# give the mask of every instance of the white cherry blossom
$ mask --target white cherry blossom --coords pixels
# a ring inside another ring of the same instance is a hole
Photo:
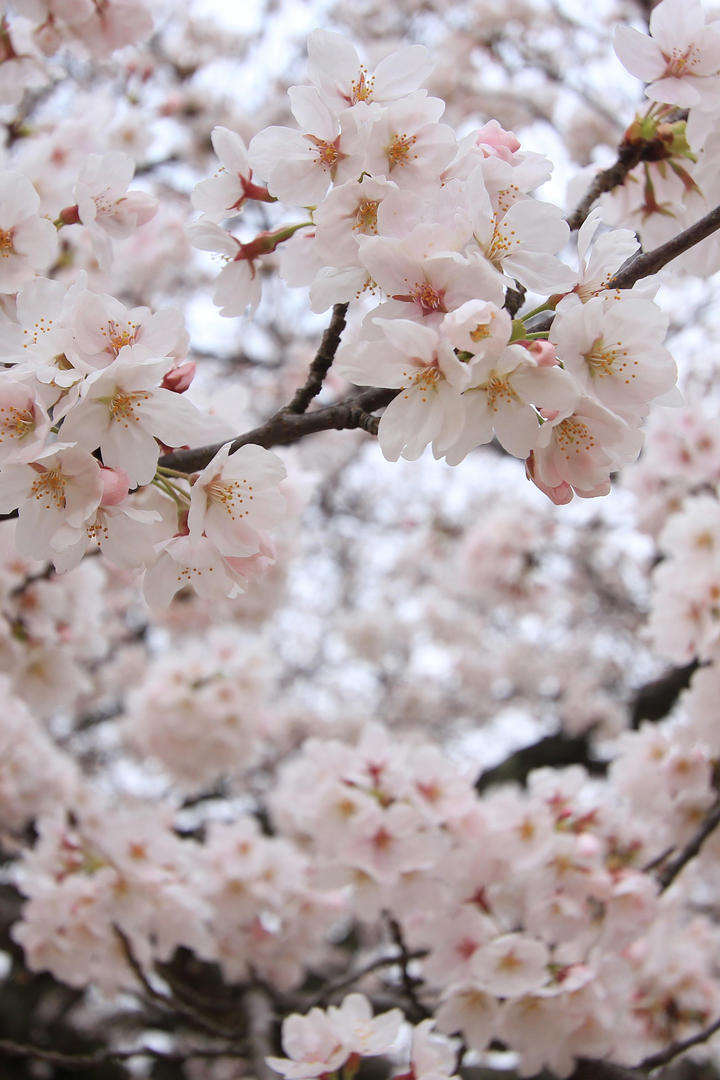
[[[53,223],[39,215],[40,199],[34,187],[24,174],[12,171],[0,172],[0,293],[13,293],[29,282],[37,273],[48,269],[56,257],[58,248],[57,231]]]

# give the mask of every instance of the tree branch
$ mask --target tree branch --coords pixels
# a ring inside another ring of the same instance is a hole
[[[657,876],[661,892],[665,891],[690,861],[698,855],[703,845],[708,838],[720,824],[720,799],[718,799],[710,809],[697,830],[675,858],[666,863],[664,867],[658,872]]]
[[[413,955],[408,949],[403,936],[400,922],[386,911],[387,921],[393,941],[399,950],[398,962],[401,969],[402,986],[410,1007],[407,1011],[408,1017],[415,1023],[432,1016],[432,1012],[425,1007],[418,997],[417,988],[422,981],[412,976],[409,971],[409,964]]]
[[[307,1007],[319,1005],[327,1001],[335,994],[345,990],[353,985],[367,975],[379,970],[390,967],[399,966],[403,960],[402,955],[394,955],[390,957],[381,957],[371,961],[347,975],[327,985],[307,1003]],[[428,955],[428,950],[421,949],[405,953],[405,962],[416,959],[422,959]]]
[[[285,406],[258,427],[238,436],[231,444],[231,453],[246,444],[254,444],[269,448],[280,445],[289,445],[310,434],[328,430],[361,429],[376,435],[379,419],[370,414],[377,409],[385,406],[400,392],[395,389],[386,389],[373,387],[359,392],[333,404],[303,413],[293,413]],[[204,469],[224,443],[217,443],[212,445],[194,449],[177,450],[161,458],[158,465],[189,473]]]
[[[720,228],[720,205],[694,224],[670,240],[649,252],[640,253],[631,257],[607,283],[606,287],[608,291],[630,288],[639,280],[657,272],[674,259],[705,239]],[[527,331],[538,332],[549,330],[555,317],[555,311],[548,311],[528,320],[526,327]]]
[[[678,1056],[690,1049],[705,1042],[720,1030],[720,1017],[710,1025],[695,1035],[673,1043],[664,1050],[649,1056],[641,1062],[638,1068],[648,1072],[668,1064]]]
[[[7,1056],[31,1058],[64,1068],[83,1069],[91,1069],[99,1065],[130,1060],[137,1057],[147,1057],[170,1063],[181,1063],[192,1058],[230,1058],[242,1056],[239,1051],[227,1048],[203,1048],[195,1047],[180,1051],[163,1051],[147,1046],[142,1046],[134,1049],[111,1051],[96,1051],[85,1054],[66,1053],[26,1044],[22,1044],[10,1039],[0,1039],[0,1053]]]
[[[573,212],[566,220],[571,230],[576,231],[585,221],[595,201],[603,194],[623,184],[628,175],[644,158],[648,144],[639,143],[622,143],[618,149],[618,156],[616,161],[610,166],[597,174],[585,195]]]
[[[323,335],[320,346],[310,368],[305,384],[297,390],[292,400],[286,408],[290,413],[304,413],[315,396],[320,392],[324,380],[334,359],[346,321],[346,316],[349,304],[345,303],[334,304],[332,317],[329,325]]]
[[[633,256],[610,280],[607,285],[608,290],[629,288],[640,279],[654,274],[671,261],[705,239],[720,228],[720,205],[701,218],[694,224],[670,240],[651,251]]]
[[[148,997],[172,1012],[176,1013],[212,1035],[233,1041],[236,1037],[236,1031],[216,1022],[189,1004],[169,995],[165,994],[153,987],[134,952],[130,940],[120,927],[116,923],[113,928],[122,947],[126,960],[141,984]]]

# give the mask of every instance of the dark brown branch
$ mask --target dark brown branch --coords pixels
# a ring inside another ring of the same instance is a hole
[[[674,259],[705,239],[720,228],[720,206],[714,209],[694,224],[670,240],[649,252],[633,255],[608,282],[606,287],[608,291],[630,288],[639,280],[657,272]],[[529,332],[540,332],[549,330],[555,317],[555,311],[548,311],[527,321],[526,327]]]
[[[432,1012],[425,1007],[418,997],[417,988],[423,981],[410,975],[409,966],[413,955],[408,949],[398,920],[386,912],[387,921],[394,944],[398,947],[399,955],[398,961],[401,971],[402,985],[409,1007],[406,1011],[408,1017],[414,1024],[432,1016]]]
[[[206,1031],[213,1035],[232,1040],[236,1038],[236,1031],[216,1022],[187,1003],[179,1000],[160,991],[153,987],[135,954],[129,939],[120,927],[115,923],[113,929],[120,942],[126,959],[130,967],[138,979],[148,997],[166,1009],[176,1013],[188,1020],[201,1029]]]
[[[720,229],[720,205],[701,218],[694,224],[670,240],[651,251],[633,256],[610,280],[607,286],[608,290],[629,288],[638,280],[656,273],[668,263]]]
[[[661,892],[667,889],[691,860],[698,855],[704,843],[720,824],[720,799],[718,799],[710,809],[694,834],[674,859],[666,863],[657,875]]]
[[[226,1048],[191,1048],[181,1051],[163,1051],[147,1046],[142,1046],[135,1049],[111,1051],[103,1050],[85,1054],[66,1053],[26,1044],[22,1044],[10,1039],[0,1039],[0,1053],[8,1056],[29,1058],[66,1068],[79,1069],[91,1069],[103,1064],[126,1061],[139,1057],[146,1057],[171,1063],[181,1063],[192,1058],[230,1058],[242,1056],[238,1051]]]
[[[565,219],[572,231],[579,229],[586,219],[595,201],[603,194],[623,184],[628,175],[643,159],[648,144],[638,143],[622,143],[618,149],[618,158],[613,164],[596,175],[590,187],[581,201],[570,216]]]
[[[332,317],[329,325],[323,335],[319,349],[312,363],[305,384],[297,390],[292,400],[286,408],[290,413],[304,413],[315,396],[320,392],[325,378],[334,360],[345,325],[348,303],[334,304]]]
[[[326,1002],[334,995],[352,986],[367,975],[383,969],[400,965],[402,961],[402,955],[393,955],[395,956],[377,958],[347,975],[327,985],[303,1007],[308,1007],[320,1005]],[[405,957],[406,961],[422,959],[428,955],[428,950],[420,949],[411,952],[407,952]]]
[[[633,728],[637,729],[643,720],[658,721],[670,712],[681,692],[689,686],[691,678],[700,664],[696,659],[681,667],[671,668],[657,679],[647,683],[638,689],[631,704],[631,723]]]
[[[644,1071],[648,1072],[668,1064],[681,1054],[692,1048],[705,1042],[720,1030],[720,1017],[710,1025],[695,1035],[675,1042],[665,1049],[644,1059],[638,1067]]]
[[[386,406],[400,391],[380,388],[369,388],[333,404],[304,413],[295,413],[283,408],[258,427],[237,437],[232,443],[231,451],[235,451],[243,445],[254,444],[269,448],[280,445],[289,445],[310,434],[329,430],[362,429],[372,434],[377,432],[378,418],[371,415],[376,409]],[[204,469],[224,443],[193,449],[175,451],[161,458],[158,465],[190,473]]]
[[[573,736],[560,732],[542,738],[535,743],[518,749],[497,765],[482,772],[475,783],[475,789],[480,793],[497,784],[514,782],[525,784],[530,772],[541,767],[566,767],[573,764],[582,764],[591,775],[603,775],[607,770],[607,763],[595,758],[592,753],[592,744],[588,734]]]
[[[637,1070],[602,1060],[581,1059],[577,1061],[575,1070],[568,1080],[639,1080],[640,1074]]]

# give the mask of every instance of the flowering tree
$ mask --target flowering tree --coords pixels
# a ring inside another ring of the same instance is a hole
[[[711,331],[719,259],[720,21],[696,0],[572,15],[556,6],[416,5],[334,4],[300,44],[286,29],[293,9],[266,7],[257,29],[234,37],[157,0],[12,0],[0,23],[0,93],[6,137],[0,180],[0,588],[0,740],[0,1052],[5,1076],[352,1079],[356,1074],[430,1080],[547,1076],[594,1080],[717,1076],[720,1017],[718,642],[720,635],[720,412]],[[266,74],[280,31],[295,84],[277,94]],[[553,162],[531,147],[552,143],[566,193],[552,183]]]

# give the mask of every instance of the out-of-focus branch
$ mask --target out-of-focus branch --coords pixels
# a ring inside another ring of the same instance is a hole
[[[120,943],[127,962],[138,979],[148,997],[153,1001],[167,1009],[183,1017],[199,1028],[213,1035],[232,1040],[236,1039],[236,1030],[219,1023],[193,1007],[189,1003],[181,1001],[158,990],[152,985],[135,954],[129,939],[119,926],[115,925],[114,931]]]
[[[412,976],[409,971],[409,965],[413,957],[406,945],[400,924],[396,918],[386,913],[388,926],[393,940],[399,951],[399,957],[398,962],[401,969],[402,986],[409,1006],[405,1010],[409,1019],[415,1023],[432,1016],[432,1012],[425,1007],[417,995],[417,989],[422,981]]]
[[[134,1049],[111,1051],[97,1051],[85,1054],[66,1053],[28,1044],[19,1043],[9,1039],[0,1039],[0,1055],[28,1058],[67,1069],[93,1069],[100,1065],[124,1062],[141,1056],[169,1063],[182,1063],[193,1058],[215,1059],[222,1058],[237,1058],[245,1055],[236,1049],[228,1048],[190,1048],[179,1051],[164,1051],[148,1046],[141,1046]]]
[[[698,660],[681,667],[675,667],[670,669],[657,679],[647,683],[637,690],[630,707],[632,728],[637,729],[643,720],[658,721],[670,712],[681,692],[688,687],[692,676],[699,666]]]
[[[348,303],[334,304],[332,317],[329,325],[323,335],[319,349],[312,363],[306,380],[303,386],[298,389],[286,409],[293,413],[304,413],[313,399],[321,390],[324,380],[335,357],[345,325]]]
[[[403,960],[402,954],[377,958],[343,977],[329,983],[307,1003],[306,1007],[321,1005],[330,1000],[334,995],[351,987],[367,975],[386,968],[398,966]],[[417,959],[422,959],[428,955],[428,950],[422,949],[405,953],[405,962]]]
[[[541,767],[564,767],[575,764],[582,764],[592,776],[606,773],[607,763],[592,757],[590,737],[586,734],[575,736],[569,736],[562,733],[546,736],[535,743],[517,750],[499,764],[481,773],[475,783],[475,788],[479,793],[497,784],[515,782],[524,784],[530,772]]]
[[[668,1064],[681,1054],[692,1048],[705,1042],[720,1030],[720,1017],[710,1025],[695,1035],[675,1042],[665,1049],[644,1059],[638,1067],[646,1073]]]
[[[669,861],[657,872],[657,876],[661,892],[667,889],[691,860],[698,855],[704,843],[720,824],[720,799],[718,799],[709,810],[696,831],[674,859]]]

